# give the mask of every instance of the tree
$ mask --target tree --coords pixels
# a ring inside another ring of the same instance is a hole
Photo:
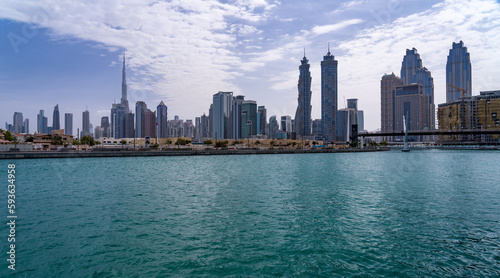
[[[13,134],[8,130],[6,132],[5,130],[4,137],[5,135],[5,140],[12,142],[15,140],[15,136],[11,135]]]
[[[207,140],[203,142],[205,145],[211,145],[213,143],[212,140]]]
[[[85,135],[87,136],[83,136],[80,141],[82,145],[83,144],[88,145],[90,146],[94,146],[95,145],[95,141],[93,137],[89,135]]]
[[[315,141],[312,142],[313,145],[317,145],[319,143]]]
[[[57,135],[53,135],[51,139],[51,143],[49,144],[54,145],[63,145],[63,142],[61,137]]]
[[[167,138],[166,143],[169,148],[169,145],[173,143],[172,140],[168,139]]]
[[[120,144],[125,145],[127,144],[127,141],[124,139],[123,138],[120,142]],[[82,139],[82,141],[83,141],[83,140]]]
[[[188,140],[182,138],[178,138],[175,144],[178,145],[184,145],[188,144]]]
[[[385,146],[389,145],[388,144],[388,142],[384,141],[380,143],[380,145]]]
[[[270,143],[271,146],[274,146],[275,142],[274,140],[271,140]]]
[[[25,142],[33,142],[34,138],[30,136],[30,138],[29,136],[26,140],[25,138]]]
[[[220,147],[224,148],[227,147],[228,141],[218,141],[215,145],[216,147]]]
[[[255,141],[255,144],[257,145],[261,144],[259,140]]]

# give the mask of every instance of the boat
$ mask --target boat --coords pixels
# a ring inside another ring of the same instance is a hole
[[[402,150],[402,152],[410,152],[410,150],[408,146],[407,138],[408,134],[407,129],[407,120],[404,114],[403,116],[403,122],[405,135],[404,138],[404,146]]]

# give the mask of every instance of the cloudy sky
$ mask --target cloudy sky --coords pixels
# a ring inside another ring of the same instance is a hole
[[[339,62],[339,108],[344,108],[344,98],[358,98],[359,109],[365,110],[365,129],[372,130],[380,129],[380,79],[386,73],[399,74],[405,50],[415,47],[434,79],[436,105],[445,102],[445,68],[447,56],[453,42],[463,41],[471,56],[473,71],[473,96],[484,90],[500,89],[500,2],[490,0],[391,0],[321,1],[295,0],[244,0],[100,1],[37,0],[29,1],[5,0],[0,2],[0,121],[12,123],[13,112],[20,112],[30,120],[30,132],[36,131],[36,114],[43,108],[51,126],[53,107],[58,103],[62,114],[74,113],[74,129],[81,127],[81,113],[88,108],[94,126],[99,125],[101,117],[109,115],[112,102],[121,98],[121,56],[126,53],[130,105],[142,99],[153,111],[162,99],[168,107],[169,119],[176,115],[183,119],[190,119],[208,112],[213,94],[219,91],[231,91],[266,106],[269,116],[294,115],[297,104],[298,66],[305,50],[311,65],[313,104],[313,119],[320,118],[320,62],[327,51],[328,42],[332,53]]]

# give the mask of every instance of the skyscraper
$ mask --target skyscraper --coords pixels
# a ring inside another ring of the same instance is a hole
[[[90,119],[90,115],[88,110],[85,110],[82,114],[82,136],[86,136],[91,134]]]
[[[103,116],[101,119],[101,125],[102,133],[102,137],[106,137],[104,138],[110,137],[110,126],[109,117],[107,116]]]
[[[212,105],[213,114],[212,137],[220,139],[230,139],[232,135],[232,124],[233,92],[219,92],[213,95],[213,107]]]
[[[264,107],[266,106],[258,106],[257,117],[257,134],[262,135],[266,135],[267,133],[267,109]]]
[[[450,49],[449,54],[447,59],[446,72],[446,101],[447,103],[455,101],[460,99],[462,95],[462,91],[459,90],[448,85],[450,85],[465,90],[464,96],[469,98],[472,94],[472,70],[471,66],[470,55],[467,51],[467,49],[462,41],[458,43],[452,43],[452,49]]]
[[[58,103],[54,108],[53,115],[53,119],[52,130],[59,130],[60,128],[60,119]]]
[[[73,114],[71,113],[65,113],[65,134],[68,135],[73,135]]]
[[[13,119],[13,129],[15,133],[19,133],[23,132],[23,124],[24,126],[23,116],[21,112],[14,112]]]
[[[322,127],[321,134],[325,137],[327,141],[336,141],[336,121],[338,97],[338,63],[328,49],[327,55],[323,57],[323,61],[321,63],[321,111]]]
[[[123,54],[123,60],[122,79],[122,91],[121,104],[125,106],[125,109],[126,113],[129,113],[129,106],[127,98],[127,90],[126,77],[125,58],[125,54]]]
[[[47,121],[47,117],[44,116],[44,110],[40,110],[39,114],[37,116],[37,130],[40,134],[41,133],[47,134],[48,132]]]
[[[281,131],[288,132],[292,132],[292,121],[291,116],[287,116],[289,115],[285,116],[281,116]]]
[[[257,102],[250,100],[246,100],[242,102],[241,109],[241,116],[240,120],[241,132],[241,138],[251,138],[251,136],[257,134]]]
[[[300,72],[298,84],[298,104],[295,116],[295,120],[296,130],[297,134],[304,136],[311,134],[311,108],[312,110],[311,101],[311,83],[312,79],[311,74],[309,70],[310,66],[304,52],[304,56],[299,67],[299,72]]]
[[[145,102],[141,101],[137,101],[136,104],[136,138],[140,138],[144,137],[145,131],[145,115],[147,110],[147,106]]]
[[[151,138],[156,138],[156,131],[157,133],[156,124],[156,114],[155,112],[150,110],[151,109],[147,109],[145,115],[145,124],[144,137],[148,136]]]
[[[159,105],[157,107],[157,121],[156,121],[158,128],[158,137],[161,138],[168,138],[169,134],[168,129],[168,109],[166,105],[165,105],[163,101],[161,101]]]
[[[135,134],[134,121],[134,114],[132,113],[125,113],[122,119],[124,129],[123,133],[124,131],[123,137],[126,138],[134,138]]]
[[[276,139],[276,134],[279,130],[279,126],[275,115],[274,115],[270,117],[269,121],[269,125],[268,138]]]
[[[420,58],[420,56],[415,48],[412,48],[412,50],[406,49],[406,54],[403,59],[401,70],[401,80],[402,78],[404,85],[408,85],[412,83],[413,77],[417,70],[422,68],[422,61]]]
[[[241,131],[241,107],[242,103],[244,100],[244,96],[240,95],[233,98],[232,121],[232,138],[234,139],[238,139],[242,138]]]
[[[29,119],[24,119],[23,133],[29,133]]]

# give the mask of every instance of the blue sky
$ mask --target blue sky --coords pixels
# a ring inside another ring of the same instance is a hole
[[[88,108],[94,126],[99,125],[101,117],[109,115],[111,104],[121,96],[121,56],[126,52],[130,104],[143,100],[153,111],[162,99],[169,108],[169,119],[176,115],[186,120],[207,113],[213,94],[219,91],[232,91],[267,107],[269,116],[294,115],[297,104],[298,67],[305,47],[312,71],[313,119],[320,118],[320,62],[327,51],[328,41],[332,53],[339,62],[339,108],[344,108],[344,98],[358,98],[359,108],[365,111],[365,129],[374,130],[380,128],[380,79],[386,73],[399,73],[405,50],[415,47],[434,79],[436,105],[445,101],[445,72],[446,58],[453,42],[463,40],[471,56],[473,71],[473,96],[484,90],[500,89],[500,57],[497,53],[500,42],[500,2],[491,0],[403,1],[362,0],[350,1],[258,0],[208,1],[86,1],[82,3],[62,0],[30,1],[7,1],[0,2],[0,96],[1,100],[0,121],[12,123],[13,112],[22,112],[30,121],[30,132],[36,131],[36,115],[40,109],[44,109],[51,125],[53,106],[59,104],[61,114],[74,113],[74,129],[81,127],[81,113]]]

